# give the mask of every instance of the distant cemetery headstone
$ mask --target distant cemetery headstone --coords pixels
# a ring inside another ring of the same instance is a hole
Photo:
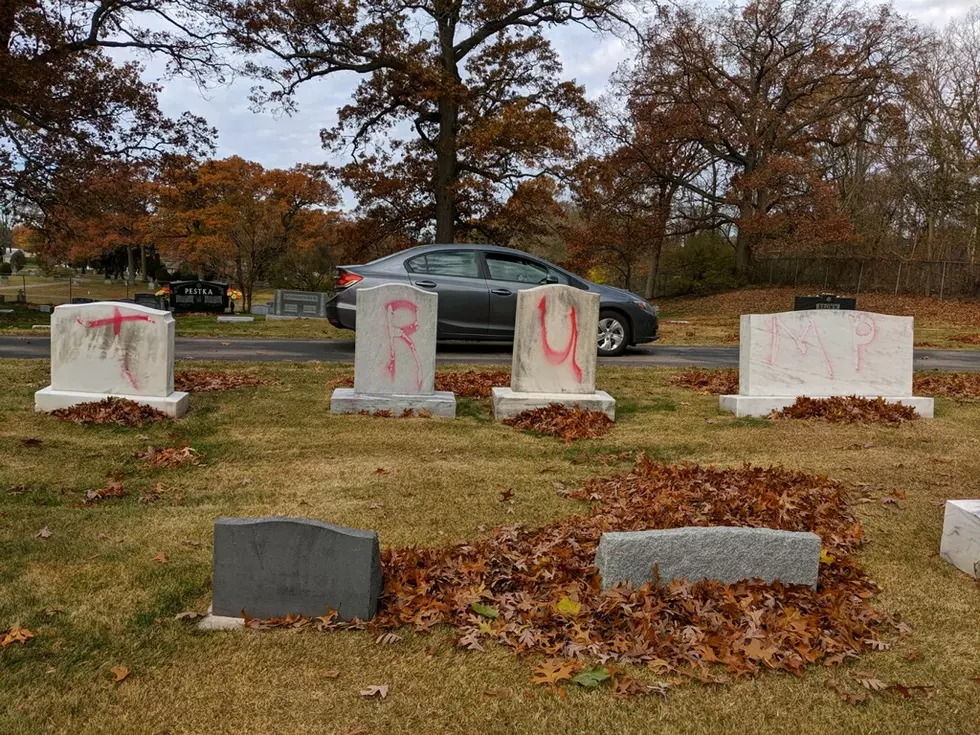
[[[980,499],[972,500],[947,500],[945,508],[943,531],[941,546],[941,556],[962,571],[980,580]]]
[[[217,323],[249,323],[254,322],[254,317],[248,316],[237,316],[227,315],[225,316],[218,316],[216,320]]]
[[[890,402],[899,402],[914,407],[921,417],[933,417],[933,398],[913,397],[913,318],[845,310],[807,310],[772,314],[742,315],[740,325],[739,394],[720,397],[720,407],[739,416],[763,416],[793,404],[799,395],[817,398],[837,396],[881,397]]]
[[[170,306],[173,311],[180,312],[225,312],[229,307],[228,283],[197,280],[199,281],[176,281],[170,283]]]
[[[821,549],[821,538],[814,533],[784,531],[764,528],[728,527],[685,527],[681,528],[626,532],[609,532],[602,534],[596,553],[596,563],[604,589],[625,581],[637,586],[654,581],[664,584],[683,579],[690,581],[715,580],[726,584],[746,580],[760,579],[767,584],[777,580],[787,584],[800,584],[816,587]]]
[[[329,293],[278,289],[275,293],[274,307],[272,313],[277,316],[304,318],[326,318],[326,304],[330,297]]]
[[[313,617],[327,614],[328,608],[336,610],[342,620],[360,619],[367,620],[375,615],[382,584],[378,535],[374,532],[346,528],[308,519],[282,517],[264,518],[222,518],[215,521],[213,556],[213,593],[212,614],[220,616],[241,617],[243,612],[260,618],[284,616],[289,613]]]
[[[337,388],[331,398],[331,412],[339,413],[375,412],[385,410],[397,415],[405,410],[426,411],[435,416],[454,418],[456,405],[454,393],[434,390],[438,295],[413,286],[401,284],[385,284],[358,290],[356,294],[355,375],[353,389]]]
[[[97,301],[91,298],[85,297],[73,297],[71,300],[71,304],[85,304],[94,303]]]
[[[794,300],[794,311],[807,310],[820,310],[824,309],[831,310],[854,310],[856,307],[856,299],[851,297],[843,297],[831,294],[821,294],[812,296],[797,296]]]
[[[136,293],[134,296],[134,302],[140,305],[155,309],[166,310],[166,304],[163,298],[157,296],[153,293]]]
[[[52,311],[52,306],[49,304],[42,304],[38,306],[41,313],[51,313]]]
[[[188,393],[174,391],[174,361],[175,329],[173,316],[168,312],[117,302],[95,302],[90,304],[61,305],[55,308],[51,320],[51,385],[35,393],[35,409],[46,412],[83,403],[100,401],[108,396],[122,397],[156,408],[172,416],[181,416],[187,409]]]
[[[522,411],[555,403],[571,407],[603,411],[611,418],[615,418],[615,401],[608,393],[594,389],[597,357],[596,335],[598,330],[600,296],[565,285],[547,285],[518,291],[512,364],[511,387],[493,389],[493,415],[499,419],[511,418]]]

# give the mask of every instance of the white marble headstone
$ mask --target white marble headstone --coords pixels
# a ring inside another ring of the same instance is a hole
[[[739,396],[806,396],[821,397],[858,395],[866,397],[887,396],[912,396],[913,352],[913,318],[847,310],[808,310],[769,314],[741,315]]]
[[[390,395],[426,395],[434,393],[438,295],[413,286],[400,284],[386,284],[358,290],[356,294],[355,377],[354,393],[359,394]]]
[[[941,556],[962,571],[980,580],[980,499],[973,500],[947,500],[945,508],[943,534],[941,542]]]
[[[112,302],[98,302],[86,304],[60,305],[55,308],[51,320],[51,389],[58,391],[156,397],[166,397],[173,393],[175,328],[174,317],[168,312],[131,304]]]
[[[547,285],[518,291],[512,368],[511,389],[519,394],[528,392],[590,394],[595,392],[595,375],[597,356],[596,337],[598,329],[600,295],[564,285]]]

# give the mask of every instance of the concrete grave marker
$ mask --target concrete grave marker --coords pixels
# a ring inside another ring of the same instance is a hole
[[[336,413],[388,410],[397,415],[406,409],[425,410],[435,416],[454,418],[456,405],[454,393],[434,390],[438,295],[413,286],[400,284],[384,284],[376,287],[358,290],[356,294],[357,326],[355,337],[355,367],[354,388],[337,388],[331,398],[331,412]]]
[[[522,411],[546,406],[553,403],[590,410],[601,410],[613,419],[615,415],[615,401],[607,392],[595,390],[597,354],[596,336],[598,332],[600,296],[567,285],[547,285],[518,291],[512,364],[511,386],[493,388],[493,406],[495,419],[509,419]]]
[[[913,318],[845,310],[807,310],[772,314],[742,315],[740,323],[739,394],[720,397],[720,407],[739,416],[763,416],[791,405],[800,396],[818,398],[838,396],[881,397],[887,401],[912,406],[923,419],[933,417],[933,398],[913,397]]]
[[[941,556],[962,571],[980,580],[980,500],[947,500],[945,508],[943,531],[941,546]]]
[[[124,398],[155,408],[177,418],[187,411],[188,393],[173,391],[175,318],[168,312],[117,302],[96,302],[56,306],[51,318],[51,385],[35,393],[35,410],[46,412],[83,403],[99,401],[109,396]]]
[[[821,545],[820,537],[812,533],[783,531],[765,528],[731,527],[686,527],[680,528],[631,532],[609,532],[602,534],[596,553],[596,562],[604,589],[623,581],[638,586],[653,581],[655,566],[662,584],[683,579],[690,581],[713,580],[728,584],[744,580],[760,579],[767,584],[777,579],[785,584],[802,584],[815,587],[817,583]]]
[[[327,614],[328,608],[337,610],[342,621],[356,618],[367,620],[375,615],[382,584],[378,535],[374,532],[346,528],[308,519],[283,517],[263,518],[222,518],[215,521],[213,559],[213,615],[241,618],[243,609],[251,617],[263,618],[284,616],[288,613],[311,617]]]

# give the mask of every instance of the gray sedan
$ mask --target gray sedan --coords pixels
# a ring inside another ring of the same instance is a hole
[[[354,330],[356,326],[356,290],[393,282],[407,283],[439,294],[438,336],[439,340],[470,340],[513,341],[517,291],[545,284],[565,284],[600,295],[600,316],[597,340],[598,354],[604,356],[621,355],[628,346],[657,340],[658,326],[657,309],[642,298],[625,290],[589,282],[537,257],[513,249],[490,246],[453,244],[418,246],[362,265],[338,267],[336,275],[336,293],[327,305],[327,318],[336,327]]]

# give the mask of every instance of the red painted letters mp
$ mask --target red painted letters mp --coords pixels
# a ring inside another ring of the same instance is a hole
[[[571,306],[569,318],[571,327],[569,340],[564,349],[560,351],[552,348],[548,340],[546,321],[547,308],[546,297],[542,296],[538,305],[539,317],[542,339],[542,347],[546,360],[551,364],[556,366],[562,364],[571,356],[571,366],[576,379],[580,384],[583,379],[582,370],[577,363],[575,354],[578,340],[578,330],[575,306]]]
[[[118,307],[114,307],[112,317],[108,318],[86,321],[76,318],[77,323],[87,328],[95,328],[112,325],[113,329],[113,335],[118,336],[121,331],[121,327],[124,322],[128,322],[143,321],[153,323],[153,319],[146,315],[139,314],[123,316]],[[129,356],[128,349],[124,349],[123,356],[122,373],[135,390],[140,390],[129,366]]]
[[[422,390],[422,369],[416,347],[411,337],[418,331],[418,306],[412,301],[405,299],[397,299],[386,303],[385,307],[389,352],[389,359],[387,367],[391,380],[394,381],[396,376],[396,362],[395,341],[399,340],[408,346],[414,358],[416,383],[417,389]],[[395,325],[395,313],[401,310],[410,311],[412,320],[408,325]]]

